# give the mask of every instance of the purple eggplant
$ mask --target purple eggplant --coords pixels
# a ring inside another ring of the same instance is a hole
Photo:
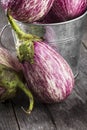
[[[5,10],[9,10],[10,13],[16,20],[24,22],[32,22],[36,21],[40,19],[48,13],[51,8],[53,4],[54,0],[1,0],[2,6],[3,6]]]
[[[0,47],[0,101],[4,101],[15,96],[18,88],[20,89],[29,97],[30,101],[30,105],[27,111],[25,112],[30,113],[32,111],[33,107],[33,97],[30,91],[28,91],[30,90],[26,88],[25,83],[24,77],[22,72],[23,68],[21,63],[19,63],[19,62],[15,56],[11,56],[13,55],[5,49]]]
[[[17,41],[18,41],[16,45],[18,58],[22,62],[24,75],[29,88],[35,96],[36,97],[42,101],[46,103],[50,103],[57,102],[64,100],[66,97],[70,95],[74,86],[74,76],[71,69],[69,65],[61,55],[59,54],[52,48],[46,43],[42,41],[30,38],[30,34],[27,34],[23,32],[22,31],[15,22],[10,15],[10,18],[8,15],[9,22],[10,22],[12,27],[16,33],[18,37]],[[29,39],[28,37],[29,35]],[[27,40],[26,38],[27,36]]]

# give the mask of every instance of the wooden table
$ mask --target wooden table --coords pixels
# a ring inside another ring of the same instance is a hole
[[[87,130],[87,48],[82,45],[81,48],[80,62],[79,69],[79,75],[76,80],[74,89],[73,90],[71,94],[66,100],[61,103],[52,104],[48,105],[46,104],[42,104],[38,102],[35,102],[34,110],[33,111],[30,115],[26,115],[21,109],[22,104],[25,108],[27,106],[28,102],[28,100],[22,92],[13,99],[9,100],[8,102],[4,104],[0,103],[0,130]],[[0,30],[1,32],[1,28],[7,23],[7,20],[0,6]],[[7,45],[7,43],[13,43],[13,41],[11,33],[7,31],[6,35],[4,36],[3,37],[3,38]],[[84,41],[86,41],[86,35],[87,33],[85,32],[85,38],[83,38]],[[86,42],[85,42],[85,46],[87,46]],[[87,26],[86,28],[85,30],[87,29]]]

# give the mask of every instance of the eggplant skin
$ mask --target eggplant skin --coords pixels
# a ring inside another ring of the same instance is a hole
[[[74,86],[74,77],[71,69],[67,62],[64,59],[64,58],[48,45],[46,43],[42,42],[34,42],[34,51],[35,49],[34,58],[34,63],[32,64],[28,62],[24,62],[23,65],[24,66],[23,70],[28,86],[28,88],[34,93],[37,98],[43,102],[48,103],[59,102],[63,100],[68,96],[69,96],[72,91],[72,90]]]
[[[0,86],[0,97],[5,91],[5,89],[4,88]]]
[[[87,0],[55,0],[52,7],[52,12],[56,15],[57,19],[59,19],[61,22],[70,20],[78,17],[82,15],[87,9]]]
[[[11,15],[17,20],[19,21],[26,22],[33,22],[40,19],[41,18],[47,14],[51,8],[53,4],[54,0],[1,0],[2,6],[3,6],[5,10],[10,10]]]
[[[22,71],[22,64],[18,61],[17,57],[10,52],[6,49],[2,47],[0,47],[0,66],[2,64],[8,67],[14,69],[12,70],[18,71],[16,72]]]

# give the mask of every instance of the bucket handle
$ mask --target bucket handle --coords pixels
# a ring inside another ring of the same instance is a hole
[[[2,44],[2,36],[5,30],[9,27],[10,27],[12,26],[8,23],[9,24],[4,25],[1,30],[0,35],[0,43],[1,47],[5,48],[5,49],[9,50],[11,50],[4,46],[3,42]]]

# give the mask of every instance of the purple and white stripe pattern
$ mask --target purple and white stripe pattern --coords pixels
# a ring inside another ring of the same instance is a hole
[[[52,12],[54,12],[54,13],[60,21],[64,21],[68,20],[81,16],[87,9],[87,0],[55,0],[52,7]]]
[[[35,63],[31,64],[27,62],[24,62],[23,67],[24,65],[24,74],[29,88],[35,95],[37,97],[42,101],[48,103],[54,102],[58,102],[64,99],[71,93],[72,89],[74,86],[74,77],[71,69],[67,62],[66,62],[62,56],[61,56],[54,50],[48,45],[46,43],[40,42],[35,42],[34,45],[35,53],[34,58],[34,62]]]
[[[18,72],[18,71],[22,70],[22,65],[18,60],[16,57],[17,56],[12,55],[12,53],[1,47],[0,48],[0,64],[2,64],[8,67],[13,69]]]
[[[6,9],[10,9],[11,13],[11,14],[16,20],[24,22],[33,22],[38,20],[48,13],[48,12],[52,6],[54,1],[55,0],[1,0],[1,2],[4,8]]]

